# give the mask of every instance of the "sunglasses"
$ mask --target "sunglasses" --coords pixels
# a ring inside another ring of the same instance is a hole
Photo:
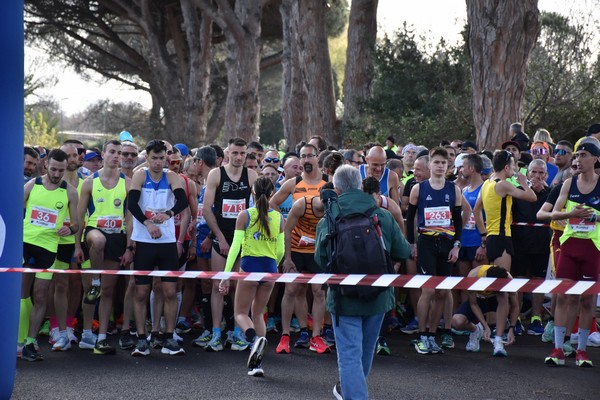
[[[77,152],[79,155],[84,154],[86,153],[86,149],[84,148],[77,148]]]
[[[568,151],[563,149],[558,149],[554,151],[554,155],[558,155],[563,156],[567,154],[568,154],[572,153]]]
[[[277,163],[281,160],[280,159],[276,157],[274,158],[264,158],[263,161],[267,163]]]
[[[363,165],[363,162],[361,161],[357,161],[351,160],[351,163],[354,165]]]
[[[172,160],[171,162],[170,160],[170,165],[179,165],[181,162],[181,160]]]
[[[132,152],[123,152],[120,154],[124,157],[138,157],[138,153]]]
[[[543,155],[548,154],[548,150],[547,150],[544,148],[534,148],[536,149],[532,149],[532,154],[537,155]]]

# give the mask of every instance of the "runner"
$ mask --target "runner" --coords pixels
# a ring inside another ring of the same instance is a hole
[[[369,151],[366,157],[366,164],[360,165],[359,169],[362,179],[364,179],[369,176],[372,176],[380,181],[381,191],[382,195],[390,197],[393,200],[398,204],[400,200],[398,193],[399,179],[397,174],[386,167],[387,160],[385,150],[380,146],[374,146]]]

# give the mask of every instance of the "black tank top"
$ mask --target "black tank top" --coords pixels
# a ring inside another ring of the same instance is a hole
[[[251,190],[248,177],[248,171],[246,167],[242,167],[242,173],[239,181],[232,181],[226,172],[225,167],[220,167],[220,181],[215,195],[214,208],[216,219],[220,229],[228,241],[232,240],[235,229],[235,225],[238,214],[249,207],[249,202],[251,194]]]

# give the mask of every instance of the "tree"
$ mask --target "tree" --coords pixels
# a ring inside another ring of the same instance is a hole
[[[344,92],[344,121],[346,122],[360,115],[360,109],[370,96],[373,73],[373,54],[375,49],[377,29],[377,12],[378,0],[352,0],[348,33],[348,45],[346,55],[346,65],[343,88]]]
[[[479,147],[489,149],[499,148],[502,142],[508,138],[510,123],[521,120],[523,116],[522,112],[529,57],[536,43],[541,27],[540,13],[537,6],[538,0],[507,1],[497,0],[467,0],[469,32],[468,41],[470,56],[473,116]]]
[[[41,112],[37,112],[34,116],[26,111],[24,122],[24,142],[29,145],[37,145],[49,148],[59,147],[59,139],[57,135],[56,121],[54,121],[47,115]]]

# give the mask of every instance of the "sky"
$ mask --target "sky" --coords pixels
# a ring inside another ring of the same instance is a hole
[[[454,43],[460,39],[459,34],[466,21],[466,0],[379,0],[378,15],[379,35],[390,34],[402,27],[404,21],[413,26],[419,36],[424,35],[430,43],[437,43],[442,36],[448,43]],[[107,99],[116,102],[137,102],[149,108],[151,103],[149,95],[145,92],[130,89],[125,85],[110,81],[106,82],[103,78],[98,76],[91,81],[85,81],[70,68],[54,63],[40,62],[47,67],[40,67],[39,59],[35,68],[36,74],[55,75],[59,78],[56,86],[44,90],[41,94],[53,96],[59,103],[65,115],[72,115],[83,110],[88,106],[100,100]],[[539,8],[544,11],[555,11],[568,15],[571,7],[575,7],[573,3],[584,9],[589,9],[591,4],[597,4],[599,0],[578,0],[572,3],[561,0],[539,0]],[[43,57],[43,53],[26,47],[25,52],[25,63],[26,67],[31,64],[36,57]]]

